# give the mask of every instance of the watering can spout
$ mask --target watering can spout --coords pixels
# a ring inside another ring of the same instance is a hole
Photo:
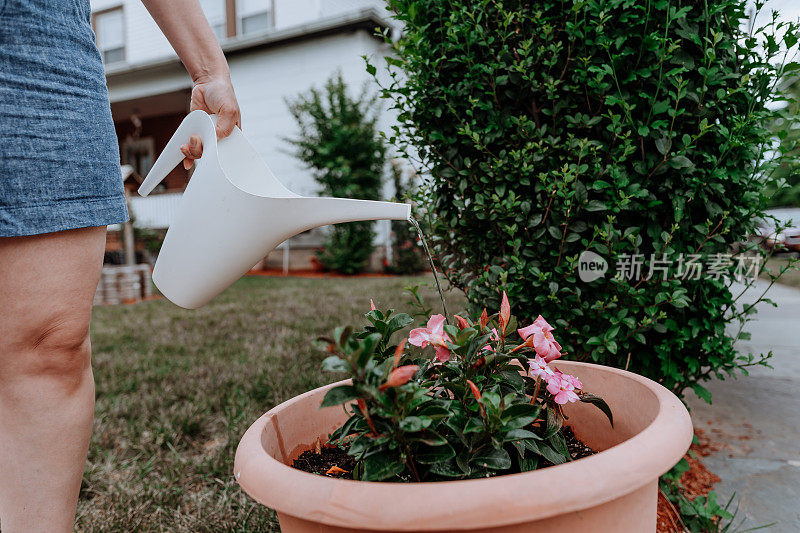
[[[155,163],[138,190],[145,197],[184,159],[179,146],[188,142],[192,135],[200,135],[203,143],[203,155],[195,164],[194,171],[165,237],[154,268],[153,281],[165,297],[180,306],[191,309],[202,306],[234,282],[285,240],[304,231],[323,225],[370,220],[410,220],[411,205],[379,201],[301,196],[289,190],[277,179],[238,127],[231,135],[218,141],[213,118],[201,111],[194,111],[186,117]]]
[[[297,206],[298,214],[296,220],[299,230],[294,234],[316,227],[324,225],[350,222],[376,220],[409,220],[411,216],[411,205],[407,204],[379,201],[321,197],[302,197],[288,200]]]

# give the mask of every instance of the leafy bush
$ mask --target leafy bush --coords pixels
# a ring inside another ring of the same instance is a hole
[[[322,363],[325,370],[348,373],[353,382],[328,390],[321,406],[350,404],[351,417],[331,435],[331,441],[346,448],[357,461],[353,478],[363,480],[424,481],[471,478],[532,470],[547,464],[558,464],[572,460],[562,433],[563,403],[581,401],[598,405],[613,423],[610,409],[600,398],[583,391],[579,379],[561,373],[547,364],[561,355],[549,325],[540,316],[535,323],[518,331],[524,340],[512,341],[517,320],[510,315],[510,305],[504,295],[500,313],[490,318],[485,311],[475,323],[456,316],[458,326],[446,325],[444,315],[432,315],[425,326],[409,331],[408,342],[425,350],[405,351],[406,341],[393,346],[391,337],[414,322],[409,314],[371,310],[366,316],[370,324],[358,332],[340,327],[333,339],[323,339],[327,351],[335,352]]]
[[[356,98],[350,97],[340,73],[327,81],[322,91],[313,88],[288,105],[300,128],[299,137],[288,140],[296,149],[297,157],[309,167],[321,189],[320,193],[325,196],[374,200],[380,199],[381,184],[385,160],[385,146],[376,129],[376,97],[367,95],[366,86]],[[374,249],[373,222],[354,222],[332,226],[323,250],[319,254],[319,260],[325,268],[344,274],[356,274],[364,270]]]
[[[786,181],[786,184],[778,183],[768,188],[770,199],[769,203],[771,207],[781,207],[785,206],[794,207],[800,206],[800,167],[793,157],[781,165],[775,172],[775,177]],[[800,138],[800,130],[790,127],[795,122],[790,118],[790,124],[786,124],[785,119],[779,118],[771,128],[775,134],[781,136],[780,141],[786,151],[790,152],[792,156],[800,156],[800,146],[798,142]],[[790,117],[798,115],[800,111],[800,102],[798,98],[800,94],[800,80],[796,79],[793,83],[783,89],[788,101],[785,111]]]
[[[388,272],[399,275],[408,275],[418,273],[426,269],[426,265],[421,246],[417,243],[418,235],[415,228],[406,221],[395,221],[391,221],[393,258],[392,263],[387,267]],[[391,174],[395,192],[396,201],[404,201],[412,197],[415,191],[414,179],[415,175],[404,177],[403,167],[395,161],[391,167]]]
[[[755,307],[736,307],[730,284],[741,258],[727,256],[732,245],[746,239],[766,203],[763,184],[774,182],[771,171],[794,157],[772,148],[770,126],[781,117],[784,131],[796,127],[798,118],[768,105],[782,76],[800,69],[800,64],[785,61],[784,51],[797,49],[797,25],[774,22],[747,35],[745,0],[721,0],[716,2],[523,0],[456,2],[449,0],[389,0],[406,33],[395,45],[396,55],[387,59],[391,81],[383,86],[382,96],[390,98],[401,119],[391,139],[430,176],[419,200],[431,215],[425,220],[450,283],[465,290],[474,308],[495,303],[500,286],[518,303],[520,316],[557,315],[568,357],[626,368],[657,380],[680,395],[689,386],[708,400],[701,382],[764,361],[765,356],[738,356],[733,342]],[[610,273],[588,283],[578,279],[579,256],[588,249],[610,262]],[[691,256],[720,275],[685,276],[676,270]],[[645,264],[630,280],[613,272],[638,258]],[[650,259],[672,261],[667,272],[650,268]],[[740,253],[761,254],[743,245]]]

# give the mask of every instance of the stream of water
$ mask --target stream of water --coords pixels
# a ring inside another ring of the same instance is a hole
[[[409,221],[416,230],[424,248],[434,279],[437,290],[440,297],[444,315],[448,324],[449,324],[449,315],[447,311],[445,300],[439,281],[432,255],[423,232],[420,226],[416,220],[410,217],[409,216]]]

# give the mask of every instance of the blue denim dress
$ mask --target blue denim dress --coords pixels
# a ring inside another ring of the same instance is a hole
[[[120,171],[119,150],[110,110],[103,66],[90,23],[90,0],[0,0],[0,237],[30,235],[123,222],[128,219]]]

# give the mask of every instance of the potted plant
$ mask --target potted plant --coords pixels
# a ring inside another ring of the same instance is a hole
[[[321,339],[332,355],[323,362],[323,369],[350,374],[351,378],[302,394],[270,410],[248,429],[237,448],[234,470],[239,484],[256,500],[277,510],[283,532],[324,531],[530,531],[534,528],[550,531],[655,531],[658,477],[681,459],[692,439],[692,422],[683,404],[668,390],[649,379],[621,370],[585,363],[558,361],[562,349],[552,334],[554,329],[541,315],[533,324],[518,329],[504,292],[499,314],[470,320],[456,315],[451,326],[443,315],[435,315],[396,344],[391,340],[414,322],[410,315],[373,309],[365,315],[370,323],[360,331],[340,327],[333,339]],[[326,456],[327,451],[350,460],[310,473],[291,466],[299,456]]]

